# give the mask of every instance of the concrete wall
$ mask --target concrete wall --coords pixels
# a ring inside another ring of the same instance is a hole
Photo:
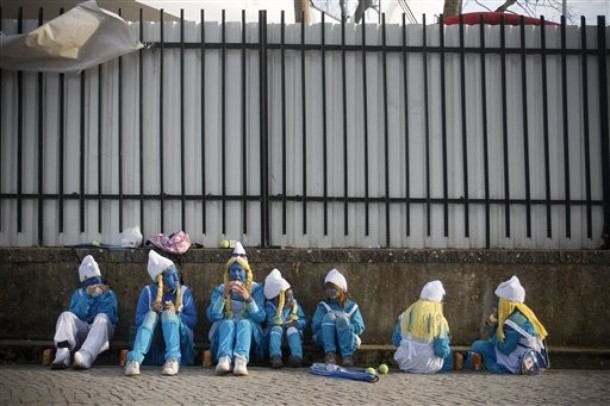
[[[468,345],[478,332],[479,325],[491,309],[496,285],[514,274],[520,278],[526,290],[526,302],[537,314],[550,333],[548,343],[553,346],[607,348],[610,335],[610,251],[550,251],[370,250],[259,250],[246,247],[256,280],[262,282],[270,270],[277,267],[294,287],[296,296],[310,317],[322,293],[323,277],[332,266],[340,269],[348,279],[349,293],[360,305],[367,327],[362,339],[364,344],[390,344],[392,330],[398,316],[412,301],[416,300],[424,283],[439,278],[446,287],[445,311],[456,345]],[[85,255],[92,254],[99,263],[103,274],[118,296],[120,317],[116,340],[127,340],[139,293],[143,285],[151,282],[146,270],[147,250],[86,250],[33,248],[29,249],[0,249],[0,339],[35,339],[52,340],[56,316],[67,306],[71,292],[78,286],[78,265]],[[200,249],[190,251],[182,257],[172,257],[182,270],[184,282],[193,289],[200,321],[196,330],[197,343],[206,343],[209,324],[204,316],[213,287],[222,281],[223,265],[230,255],[230,250]]]

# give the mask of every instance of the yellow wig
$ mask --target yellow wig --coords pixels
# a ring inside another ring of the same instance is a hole
[[[238,263],[246,272],[246,280],[245,287],[248,292],[251,293],[253,278],[252,272],[248,260],[242,257],[233,257],[225,264],[224,281],[226,287],[230,282],[230,274],[229,269],[234,263]],[[231,307],[231,299],[230,294],[225,298],[225,317],[231,318],[233,314]],[[241,312],[245,311],[245,306],[244,308]]]
[[[409,334],[415,338],[420,340],[431,341],[438,337],[446,337],[449,331],[448,324],[443,314],[443,306],[441,302],[419,299],[410,306],[403,314],[401,324],[402,335],[405,336]]]
[[[536,331],[538,337],[542,340],[546,338],[548,334],[545,328],[537,318],[533,311],[528,306],[523,303],[513,301],[509,301],[503,298],[499,298],[498,313],[498,324],[496,332],[498,339],[503,343],[505,336],[503,327],[505,322],[515,310],[520,311],[533,325]]]

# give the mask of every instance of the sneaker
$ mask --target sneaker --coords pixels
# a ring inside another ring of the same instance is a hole
[[[342,366],[345,367],[353,367],[354,365],[354,361],[353,357],[349,356],[345,357],[344,357],[342,361]]]
[[[231,369],[231,358],[228,356],[221,356],[218,361],[215,371],[217,375],[221,375],[230,371]]]
[[[179,365],[178,361],[174,358],[169,358],[164,364],[162,372],[163,375],[167,375],[172,376],[178,374],[179,370]]]
[[[70,352],[68,348],[58,348],[56,354],[55,358],[51,365],[51,369],[59,370],[61,369],[65,369],[70,367]]]
[[[124,373],[125,373],[126,376],[130,376],[139,375],[140,373],[140,364],[136,361],[127,361]]]
[[[245,356],[241,355],[237,355],[235,359],[235,364],[233,374],[237,376],[243,376],[248,375],[247,365],[247,361]]]
[[[521,370],[522,375],[536,375],[540,374],[540,368],[534,351],[530,349],[524,355],[522,359]]]
[[[292,368],[297,368],[301,367],[302,363],[302,359],[299,357],[292,355],[289,359],[289,363]]]
[[[326,353],[324,360],[325,363],[330,364],[336,364],[336,357],[335,353]]]
[[[271,363],[271,367],[274,369],[278,369],[283,367],[283,365],[282,360],[280,356],[273,356],[270,361]]]
[[[83,350],[78,350],[74,355],[74,368],[77,369],[88,369],[91,367],[92,363],[92,358],[87,351]]]

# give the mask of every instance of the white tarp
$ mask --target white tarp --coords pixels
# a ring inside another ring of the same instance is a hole
[[[95,0],[89,0],[74,7],[64,14],[28,33],[12,35],[0,35],[0,68],[12,70],[56,72],[70,72],[83,70],[137,50],[143,47],[127,23],[118,15],[98,7]]]

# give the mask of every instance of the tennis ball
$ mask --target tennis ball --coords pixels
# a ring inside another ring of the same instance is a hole
[[[379,373],[383,374],[384,375],[388,373],[389,371],[389,367],[385,364],[381,364],[378,369]]]
[[[368,367],[365,372],[370,375],[375,376],[376,374],[376,372],[374,368],[370,367]]]
[[[230,245],[228,240],[222,240],[221,243],[221,248],[226,249],[227,247],[228,249]]]

